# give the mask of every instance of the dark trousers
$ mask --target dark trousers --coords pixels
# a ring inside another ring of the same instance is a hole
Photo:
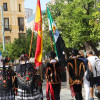
[[[51,94],[51,100],[60,100],[60,88],[61,88],[61,84],[47,84],[46,95],[47,96],[47,100],[50,100],[50,94]],[[50,93],[50,94],[49,93]]]
[[[61,84],[52,84],[52,85],[54,92],[55,100],[60,100],[60,90]]]
[[[73,88],[76,95],[75,94],[75,99],[78,100],[82,100],[82,85],[73,85]]]

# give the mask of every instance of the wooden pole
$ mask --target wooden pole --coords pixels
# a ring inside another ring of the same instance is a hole
[[[42,74],[42,66],[43,65],[39,66],[41,78],[43,81]]]
[[[53,52],[53,42],[51,37],[51,46]]]
[[[32,45],[33,40],[34,28],[35,23],[36,15],[37,8],[36,8],[34,20],[33,29],[31,40],[29,53],[29,60],[30,58]]]
[[[32,34],[30,46],[29,55],[29,60],[30,58],[31,50],[32,46],[33,38],[34,31],[33,30]]]

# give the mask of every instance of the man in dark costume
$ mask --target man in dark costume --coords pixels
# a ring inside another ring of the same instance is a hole
[[[50,100],[49,91],[50,91],[51,96],[51,100],[60,100],[60,95],[61,81],[61,76],[60,78],[61,74],[60,70],[61,72],[60,67],[61,67],[59,62],[57,62],[55,58],[56,56],[55,52],[53,51],[51,51],[49,55],[50,59],[50,61],[51,62],[47,63],[46,75],[45,74],[47,82],[46,92],[47,100]]]
[[[72,56],[67,62],[67,67],[69,74],[69,82],[72,94],[72,97],[75,96],[75,99],[78,100],[82,100],[82,92],[81,94],[82,90],[83,78],[85,70],[85,68],[84,64],[82,60],[77,58],[77,54],[78,56],[79,54],[77,49],[73,49],[72,52]]]

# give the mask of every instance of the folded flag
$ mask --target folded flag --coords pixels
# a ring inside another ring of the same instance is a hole
[[[63,40],[60,34],[59,33],[58,29],[54,21],[53,20],[49,10],[47,6],[47,8],[48,19],[49,25],[50,35],[53,39],[55,46],[55,48],[56,54],[60,62],[65,62],[65,57],[63,53],[65,49],[65,45]],[[64,66],[65,66],[65,65],[64,64]]]
[[[40,0],[37,0],[37,6],[36,10],[35,23],[35,28],[34,29],[37,33],[37,41],[36,46],[35,59],[35,64],[38,68],[42,63],[42,52],[43,46],[42,33],[42,18],[41,9]]]

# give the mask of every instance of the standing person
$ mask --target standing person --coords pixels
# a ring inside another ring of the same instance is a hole
[[[32,64],[28,62],[28,58],[27,54],[22,54],[20,57],[20,63],[16,68],[16,72],[18,87],[17,96],[17,100],[42,100],[42,84],[41,79],[39,75],[36,75],[36,70],[34,69]]]
[[[83,60],[85,67],[85,73],[83,78],[83,82],[85,90],[85,96],[86,96],[85,100],[89,100],[90,92],[90,83],[86,78],[87,71],[88,63],[88,59],[86,58],[85,57],[84,51],[83,50],[79,50],[79,54],[80,54],[78,58],[82,60]]]
[[[92,68],[91,68],[93,72],[94,78],[93,80],[95,81],[91,82],[90,83],[90,100],[94,100],[94,88],[93,87],[95,83],[96,87],[100,87],[100,74],[98,72],[97,74],[96,67],[96,60],[99,59],[96,55],[95,57],[94,54],[92,50],[88,50],[87,53],[87,58],[89,61]],[[100,94],[100,91],[99,92]]]
[[[51,61],[47,63],[46,74],[45,73],[47,83],[46,90],[46,92],[47,100],[50,100],[50,96],[51,94],[51,100],[60,100],[60,95],[61,81],[61,72],[60,67],[61,67],[59,62],[57,62],[55,58],[56,56],[55,52],[53,51],[51,51],[49,55],[50,60]],[[49,93],[50,90],[50,94]]]
[[[83,79],[85,71],[85,69],[84,62],[76,56],[79,55],[78,50],[77,49],[73,49],[72,52],[72,58],[70,58],[67,62],[67,67],[69,74],[69,82],[72,94],[72,97],[75,96],[75,99],[78,100],[82,100],[83,99],[82,96],[82,89]]]
[[[1,67],[0,65],[0,100],[15,100],[14,92],[13,87],[14,89],[14,78],[15,74],[13,70],[12,70],[10,65],[9,67],[9,64],[10,58],[8,57],[3,58],[5,59],[1,59],[2,65]]]

